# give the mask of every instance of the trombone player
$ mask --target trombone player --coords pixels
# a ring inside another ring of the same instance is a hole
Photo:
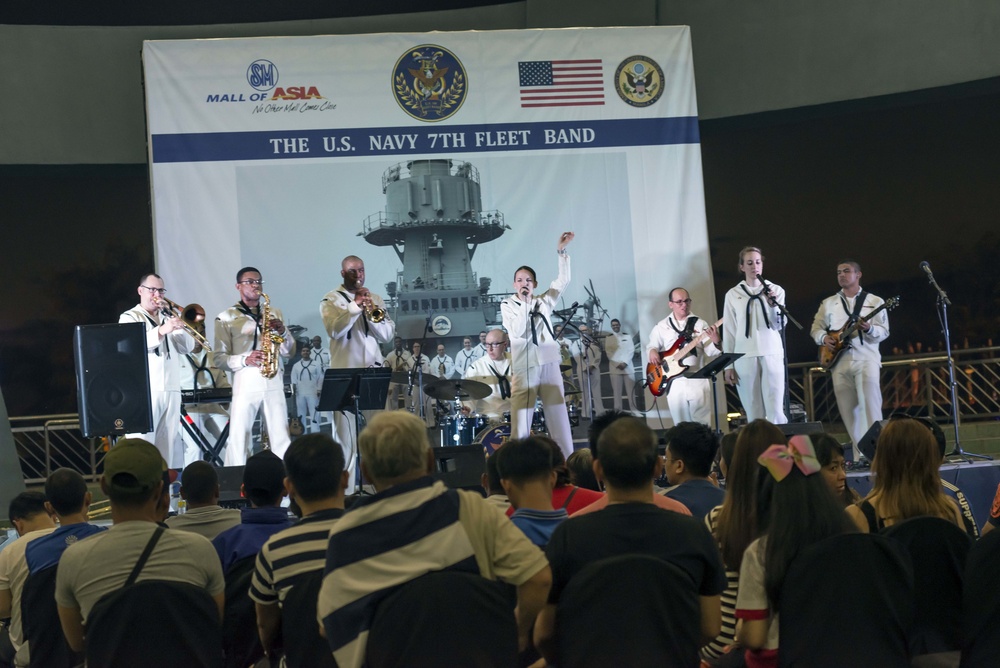
[[[395,330],[394,322],[388,317],[382,297],[371,292],[365,286],[365,266],[362,259],[350,254],[342,260],[341,268],[342,284],[324,296],[320,305],[320,314],[325,328],[330,338],[330,369],[382,367],[383,359],[380,344],[393,341]],[[336,436],[343,448],[349,474],[348,495],[354,491],[356,438],[354,421],[338,411],[335,415]]]
[[[146,434],[127,434],[126,438],[141,438],[153,442],[169,466],[177,466],[174,458],[180,423],[181,392],[179,362],[181,355],[192,352],[196,343],[178,314],[172,312],[166,304],[164,283],[161,277],[153,272],[141,276],[137,290],[140,299],[139,304],[120,315],[119,323],[142,323],[145,328],[153,432]]]
[[[288,335],[280,310],[270,307],[268,320],[262,323],[262,299],[264,283],[258,270],[252,267],[244,267],[237,272],[236,287],[241,300],[217,316],[215,322],[215,345],[212,357],[214,366],[232,375],[233,396],[230,411],[230,428],[224,461],[226,466],[240,466],[245,465],[251,443],[252,426],[258,410],[262,410],[272,452],[281,458],[290,444],[287,403],[284,393],[283,362],[291,356],[295,345],[294,337]],[[263,367],[265,360],[263,348],[282,335],[284,340],[271,349],[277,368],[273,375],[265,375]]]

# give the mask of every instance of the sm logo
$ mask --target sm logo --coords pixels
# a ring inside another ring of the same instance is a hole
[[[258,59],[250,64],[247,71],[247,80],[251,87],[259,91],[268,91],[277,85],[279,76],[278,70],[272,62],[262,59]]]

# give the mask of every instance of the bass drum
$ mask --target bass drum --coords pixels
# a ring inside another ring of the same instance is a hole
[[[486,457],[490,456],[510,439],[511,428],[510,424],[506,423],[487,428],[476,435],[476,442],[482,445]]]

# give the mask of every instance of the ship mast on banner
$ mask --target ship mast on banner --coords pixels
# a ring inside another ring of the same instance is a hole
[[[508,228],[500,211],[482,211],[479,172],[471,163],[448,159],[431,159],[401,162],[387,169],[382,175],[382,190],[386,197],[386,209],[366,217],[361,235],[374,246],[392,246],[402,264],[395,281],[385,284],[397,335],[405,339],[418,340],[425,336],[441,338],[476,336],[486,325],[497,321],[497,302],[489,293],[491,278],[478,278],[470,265],[479,245],[498,239]]]

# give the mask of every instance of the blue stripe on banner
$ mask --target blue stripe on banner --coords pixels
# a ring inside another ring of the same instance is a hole
[[[353,528],[334,533],[329,540],[325,573],[360,561],[403,548],[434,533],[459,522],[459,499],[455,490],[449,490],[415,508],[370,521]]]
[[[504,151],[631,147],[700,143],[697,117],[662,118],[467,125],[455,126],[402,127],[180,134],[157,134],[152,136],[153,163],[161,163],[262,160],[426,154],[431,153],[454,154]]]

